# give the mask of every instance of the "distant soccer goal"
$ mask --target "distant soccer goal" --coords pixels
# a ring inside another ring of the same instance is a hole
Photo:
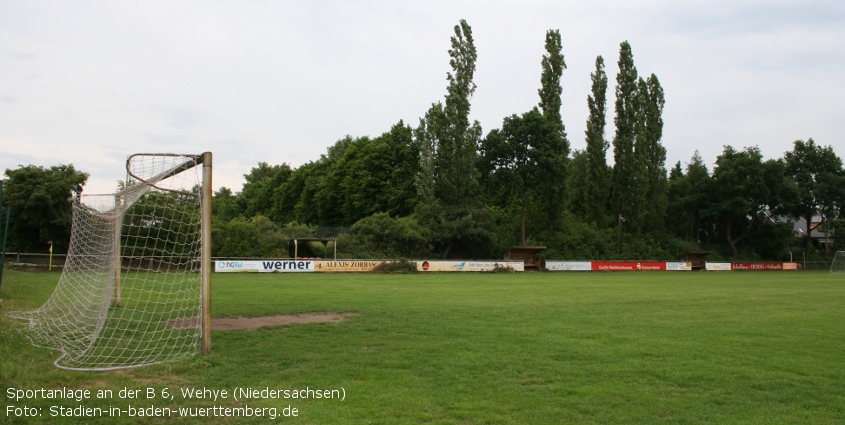
[[[831,265],[830,272],[833,273],[841,273],[839,274],[845,273],[845,251],[839,251],[835,253],[834,258]]]
[[[63,354],[55,363],[59,368],[77,370],[107,370],[149,365],[210,351],[210,252],[211,152],[198,155],[166,154],[134,154],[126,162],[127,178],[113,194],[101,195],[76,194],[73,199],[73,220],[68,256],[54,293],[39,309],[28,312],[10,312],[7,316],[29,320],[28,334],[34,345],[58,350]]]

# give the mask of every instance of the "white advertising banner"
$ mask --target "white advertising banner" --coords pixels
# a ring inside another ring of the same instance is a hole
[[[731,263],[722,263],[706,262],[705,265],[705,270],[710,271],[730,271],[732,270]]]
[[[688,262],[666,262],[666,271],[692,271],[692,263]]]
[[[592,262],[576,261],[546,261],[545,268],[551,271],[592,271]]]
[[[524,263],[521,261],[424,261],[417,261],[417,267],[419,271],[440,272],[457,272],[472,271],[476,272],[483,271],[490,271],[498,267],[510,267],[516,271],[524,271]]]
[[[229,260],[219,260],[215,262],[215,272],[313,272],[315,262],[311,260],[259,260],[251,261]]]

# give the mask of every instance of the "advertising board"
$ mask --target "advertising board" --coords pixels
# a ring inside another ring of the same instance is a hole
[[[230,272],[313,272],[315,262],[311,260],[248,260],[244,261],[240,260],[218,260],[213,262],[215,263],[215,272],[221,273]]]
[[[592,271],[592,263],[588,261],[546,261],[545,266],[546,269],[552,271]]]
[[[765,262],[735,262],[730,264],[733,271],[760,271],[779,270],[783,270],[783,263]]]
[[[666,270],[671,271],[692,271],[692,263],[688,262],[666,262]]]
[[[706,262],[705,265],[705,270],[710,271],[730,271],[732,270],[731,263],[722,263],[710,262]]]
[[[597,262],[595,261],[590,264],[593,271],[666,271],[666,262]]]
[[[417,262],[417,267],[419,271],[434,272],[463,272],[470,271],[474,272],[485,271],[490,271],[498,267],[510,267],[516,271],[524,271],[524,263],[521,261],[449,261],[421,260]]]
[[[370,272],[378,265],[383,263],[384,261],[345,260],[333,261],[324,260],[320,261],[315,261],[314,271],[319,272]]]

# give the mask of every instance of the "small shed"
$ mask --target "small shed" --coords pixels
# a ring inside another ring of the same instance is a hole
[[[535,269],[540,270],[542,266],[539,260],[536,259],[536,254],[546,249],[546,246],[514,246],[505,251],[504,256],[504,260],[523,261],[525,269]]]
[[[690,252],[685,255],[685,261],[690,262],[693,270],[701,270],[705,267],[703,259],[706,256],[712,253],[712,251],[693,251],[695,252]]]
[[[314,241],[319,242],[323,245],[324,255],[323,259],[327,257],[327,248],[328,242],[334,241],[334,251],[333,255],[335,260],[337,259],[337,238],[331,237],[327,238],[311,237],[300,237],[296,238],[288,239],[288,243],[293,240],[294,245],[294,259],[299,259],[299,242],[309,242]]]

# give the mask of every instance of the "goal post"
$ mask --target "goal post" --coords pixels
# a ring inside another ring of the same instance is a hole
[[[211,277],[212,273],[211,252],[211,237],[212,221],[211,217],[212,205],[212,152],[204,152],[202,158],[203,163],[202,196],[201,203],[202,207],[201,220],[201,328],[201,353],[208,356],[211,352]]]
[[[6,313],[10,317],[28,320],[27,335],[35,345],[60,351],[62,355],[54,362],[57,367],[73,370],[108,370],[143,366],[210,352],[211,265],[210,254],[211,234],[212,154],[207,152],[197,155],[159,153],[130,155],[126,162],[127,179],[120,183],[116,193],[102,195],[76,194],[72,200],[73,214],[71,236],[66,263],[53,294],[35,311]]]
[[[845,251],[837,251],[834,256],[830,269],[830,273],[845,274]]]

